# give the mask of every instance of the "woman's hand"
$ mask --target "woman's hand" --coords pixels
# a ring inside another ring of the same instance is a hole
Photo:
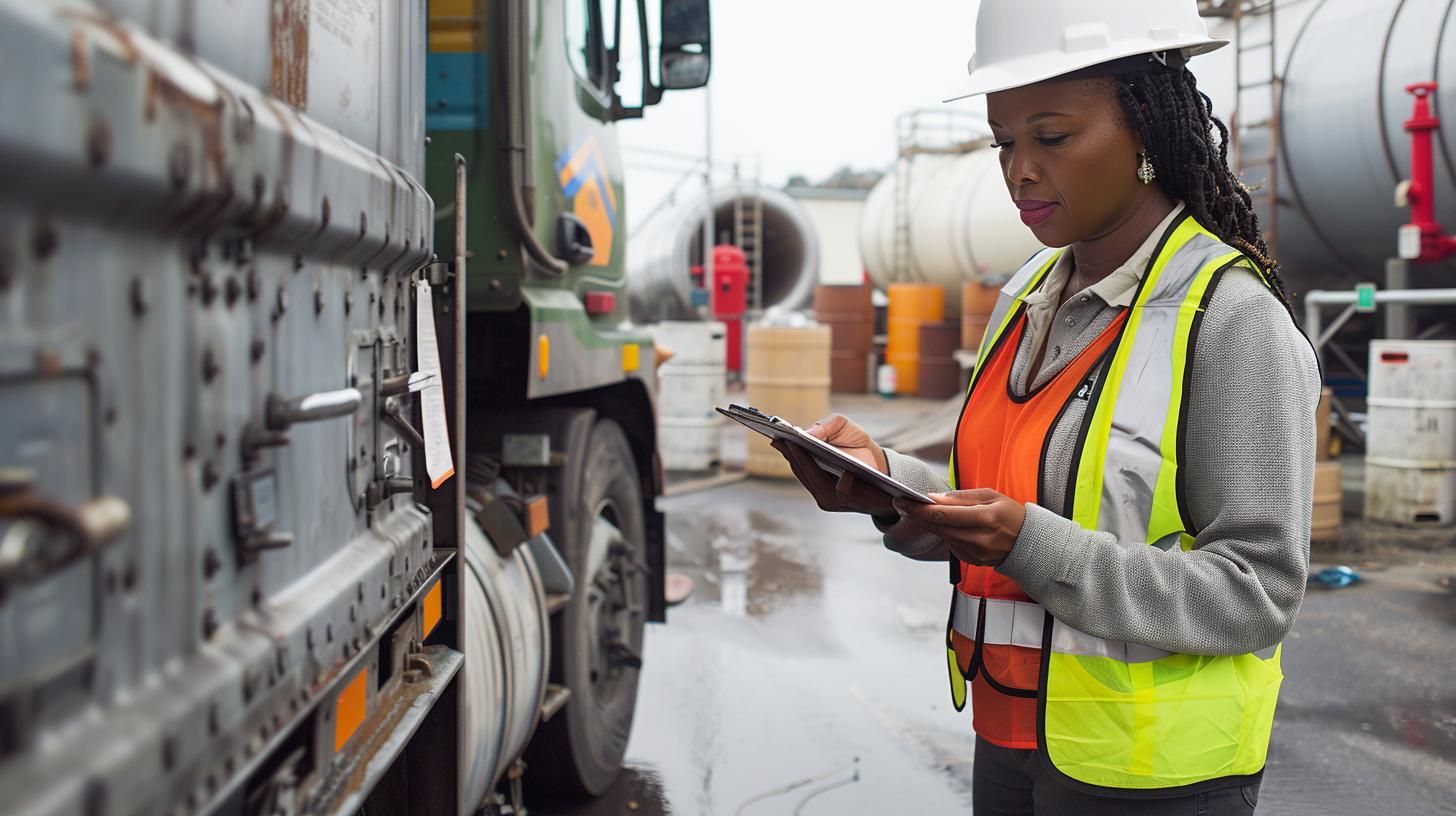
[[[772,445],[788,462],[795,476],[813,496],[821,509],[830,512],[857,512],[872,515],[891,516],[896,513],[889,495],[856,479],[848,471],[838,479],[822,469],[807,452],[798,445],[775,439]],[[818,422],[805,431],[810,434],[838,448],[847,454],[888,475],[887,460],[882,449],[864,430],[842,415],[835,415]]]
[[[929,495],[936,504],[926,505],[898,499],[893,504],[901,515],[945,541],[953,555],[964,563],[981,566],[996,566],[1003,562],[1015,544],[1025,519],[1025,506],[991,489],[976,489]]]

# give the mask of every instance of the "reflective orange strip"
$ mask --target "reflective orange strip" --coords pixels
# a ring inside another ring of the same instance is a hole
[[[367,690],[369,670],[366,665],[349,683],[340,694],[336,702],[334,746],[336,752],[341,750],[365,720],[367,705]]]
[[[422,628],[421,639],[426,638],[436,626],[442,617],[442,585],[438,580],[425,595],[422,602]]]

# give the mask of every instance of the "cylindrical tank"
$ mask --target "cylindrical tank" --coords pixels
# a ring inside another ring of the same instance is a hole
[[[464,671],[464,756],[461,761],[463,802],[479,803],[514,760],[520,756],[536,726],[546,684],[546,671],[550,657],[545,597],[535,563],[528,549],[522,546],[503,559],[490,540],[471,517],[465,524],[465,613],[466,653]]]
[[[778,416],[797,425],[805,426],[824,417],[829,411],[831,332],[828,326],[788,327],[753,325],[748,328],[746,379],[748,402],[764,413]],[[781,455],[770,447],[768,439],[756,433],[750,433],[746,469],[752,475],[792,479],[792,471]]]
[[[873,351],[874,321],[873,293],[870,284],[856,286],[818,286],[815,295],[815,321],[831,327],[831,390],[836,393],[865,393],[869,388],[870,355]]]
[[[808,307],[818,277],[819,255],[814,227],[800,205],[787,195],[771,188],[734,185],[714,190],[712,198],[715,238],[734,238],[734,202],[743,198],[745,207],[750,207],[755,196],[761,202],[762,308],[798,309]],[[700,261],[703,224],[707,210],[705,200],[700,199],[658,212],[634,236],[628,263],[633,319],[640,322],[692,318],[690,267]]]
[[[652,327],[655,342],[671,349],[675,355],[659,368],[658,433],[662,464],[667,470],[698,471],[710,469],[721,460],[721,416],[713,409],[725,403],[726,326],[720,322],[670,321]]]
[[[1456,523],[1456,341],[1374,341],[1370,348],[1369,405],[1365,483],[1365,514],[1367,519],[1406,525],[1448,526]]]
[[[1285,82],[1276,102],[1280,133],[1276,248],[1288,287],[1297,293],[1317,288],[1347,288],[1360,280],[1382,281],[1385,261],[1396,254],[1396,229],[1407,220],[1408,210],[1394,206],[1394,189],[1409,173],[1409,136],[1402,127],[1412,111],[1412,98],[1404,88],[1415,81],[1439,81],[1436,109],[1444,118],[1437,140],[1435,176],[1438,216],[1448,231],[1456,228],[1456,58],[1448,44],[1456,48],[1456,3],[1451,0],[1284,0],[1275,6],[1276,63]],[[1215,113],[1228,122],[1236,105],[1233,83],[1234,46],[1194,59],[1191,65],[1215,103]],[[1231,118],[1249,125],[1268,118],[1270,106],[1264,91],[1254,88],[1241,94],[1245,110]],[[1256,127],[1242,140],[1245,165],[1267,153],[1266,131]],[[1266,79],[1267,52],[1260,50],[1245,57],[1245,84]],[[1268,17],[1245,21],[1246,43],[1268,40]],[[1413,284],[1433,282],[1456,268],[1448,262],[1442,270],[1415,271]],[[1265,181],[1266,167],[1253,167],[1243,180],[1253,186]],[[1226,21],[1213,27],[1215,36],[1233,39],[1233,24]]]
[[[940,323],[944,318],[944,288],[936,284],[914,283],[895,283],[888,286],[887,335],[886,361],[896,369],[897,393],[913,395],[919,392],[920,348],[920,330],[923,325]]]
[[[919,327],[919,352],[917,364],[917,379],[916,396],[930,399],[942,399],[953,396],[959,392],[961,372],[960,366],[953,356],[958,347],[961,330],[960,324],[953,322],[925,323]]]
[[[882,290],[895,282],[928,282],[944,287],[947,314],[959,314],[962,282],[1012,275],[1041,245],[1022,222],[1004,184],[995,150],[984,148],[955,157],[921,156],[911,161],[908,212],[910,267],[902,281],[896,279],[896,174],[890,173],[877,185],[865,202],[860,229],[861,253],[872,281]]]

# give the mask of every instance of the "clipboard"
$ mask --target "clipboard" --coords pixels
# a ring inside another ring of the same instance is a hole
[[[778,417],[765,414],[752,407],[730,404],[728,408],[714,408],[721,414],[771,439],[781,439],[801,447],[813,458],[820,468],[837,477],[849,470],[856,478],[873,486],[893,497],[925,504],[935,503],[929,497],[817,438],[810,435],[802,429]]]

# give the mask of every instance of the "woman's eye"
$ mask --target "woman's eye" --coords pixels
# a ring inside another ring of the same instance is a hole
[[[1007,140],[1000,141],[993,141],[989,146],[994,149],[1001,150],[1011,146],[1014,142]]]
[[[1045,146],[1052,147],[1058,146],[1064,143],[1069,138],[1065,135],[1060,135],[1056,136],[1052,136],[1038,137],[1039,143]]]

